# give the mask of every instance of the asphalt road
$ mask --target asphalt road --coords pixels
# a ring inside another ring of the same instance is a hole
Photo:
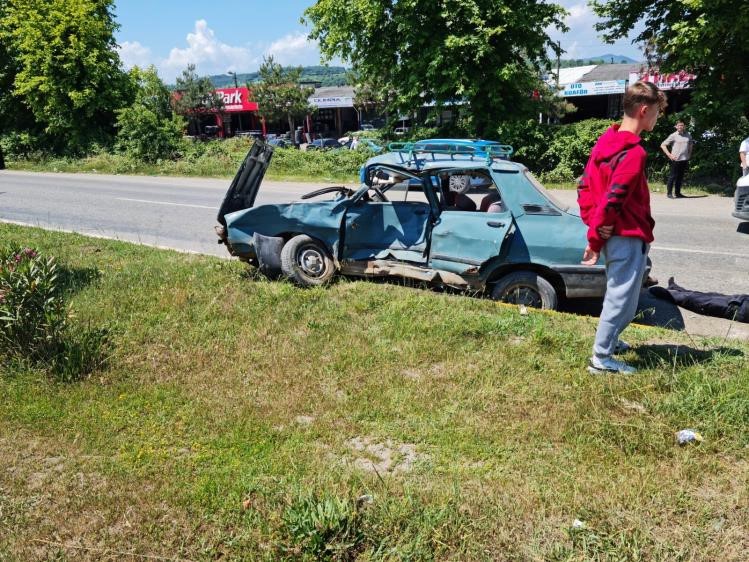
[[[189,251],[227,256],[225,247],[217,245],[213,227],[216,223],[216,213],[231,180],[225,179],[180,178],[20,172],[0,171],[0,220]],[[668,199],[662,194],[653,194],[652,206],[656,224],[656,241],[652,248],[653,274],[664,285],[672,275],[679,284],[693,290],[726,293],[749,293],[749,225],[731,217],[732,199],[718,196]],[[296,198],[325,184],[276,182],[266,181],[261,189],[257,203],[280,202]],[[684,313],[683,324],[694,333],[721,335],[729,330],[749,338],[749,329],[741,325],[731,327],[721,321],[703,328],[697,315]],[[575,191],[557,191],[553,193],[564,202],[575,203]]]

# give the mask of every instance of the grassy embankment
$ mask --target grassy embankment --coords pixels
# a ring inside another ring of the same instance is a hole
[[[387,284],[341,280],[325,288],[306,290],[257,278],[237,262],[157,250],[111,241],[0,224],[0,240],[34,246],[58,259],[77,283],[70,300],[77,324],[110,329],[112,345],[108,367],[84,381],[64,385],[33,369],[7,365],[0,379],[0,560],[63,559],[309,559],[336,552],[340,559],[569,560],[744,560],[749,549],[749,347],[744,342],[692,339],[685,334],[635,325],[626,334],[636,349],[625,356],[642,370],[633,377],[591,377],[584,368],[596,320],[552,313],[530,312],[485,300]],[[673,432],[689,426],[703,432],[703,444],[679,448]]]
[[[251,140],[238,138],[224,141],[186,143],[184,152],[179,159],[147,163],[134,160],[124,155],[105,152],[83,158],[62,158],[42,157],[14,160],[7,163],[9,169],[49,172],[80,172],[89,173],[212,177],[233,177],[251,145]],[[294,149],[276,149],[266,177],[275,180],[336,182],[358,182],[358,169],[371,154],[365,151],[338,150],[334,151],[301,151]]]

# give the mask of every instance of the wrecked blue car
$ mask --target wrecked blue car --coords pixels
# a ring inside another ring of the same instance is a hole
[[[257,140],[234,178],[219,211],[217,233],[232,254],[250,263],[269,276],[283,275],[303,287],[326,284],[337,273],[349,276],[370,277],[394,276],[426,282],[433,285],[483,293],[496,300],[555,310],[562,299],[603,296],[605,289],[604,266],[585,267],[579,264],[586,244],[586,230],[576,212],[555,200],[521,164],[510,161],[510,148],[503,145],[482,150],[481,154],[467,153],[463,147],[444,142],[437,147],[421,147],[406,143],[389,146],[391,151],[369,160],[362,172],[362,184],[357,190],[337,185],[314,190],[292,203],[255,205],[258,190],[273,153],[273,148]]]

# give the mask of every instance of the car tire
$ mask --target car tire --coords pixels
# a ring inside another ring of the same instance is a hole
[[[536,273],[528,271],[516,271],[508,274],[498,280],[494,285],[491,292],[491,299],[512,304],[520,304],[542,309],[555,310],[558,305],[558,296],[553,286],[544,278]]]
[[[301,286],[308,287],[323,285],[329,282],[335,274],[335,265],[326,247],[320,242],[306,235],[299,235],[290,239],[283,247],[281,251],[281,270],[288,279]]]

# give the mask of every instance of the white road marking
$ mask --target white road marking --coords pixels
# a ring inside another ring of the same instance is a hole
[[[745,258],[749,259],[749,254],[744,254],[727,252],[723,252],[711,250],[703,250],[683,248],[670,247],[666,247],[654,245],[651,250],[679,252],[699,254],[714,255],[719,255],[733,257]]]
[[[202,208],[207,209],[218,210],[218,207],[201,205],[179,203],[159,201],[125,198],[115,198],[115,200],[136,202],[152,204],[178,206],[196,208]]]

